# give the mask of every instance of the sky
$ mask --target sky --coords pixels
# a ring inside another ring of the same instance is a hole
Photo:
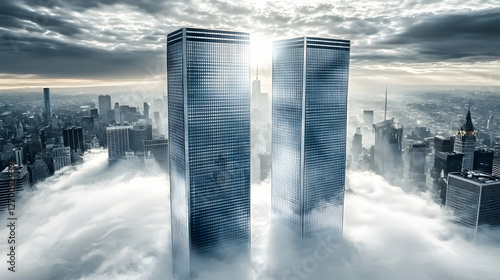
[[[271,222],[271,188],[269,180],[252,186],[252,255],[250,263],[238,260],[208,263],[198,279],[209,280],[242,279],[247,280],[297,280],[314,279],[318,280],[335,279],[411,280],[444,279],[467,280],[471,279],[500,280],[500,230],[485,231],[475,243],[463,239],[450,221],[452,217],[439,205],[433,202],[428,193],[409,193],[389,184],[381,177],[369,172],[348,171],[346,179],[346,187],[343,241],[335,244],[319,239],[312,244],[314,251],[306,254],[294,251],[294,240]],[[106,150],[94,150],[84,156],[84,164],[64,168],[45,181],[36,185],[36,190],[24,192],[22,198],[16,201],[17,271],[13,273],[4,268],[0,269],[0,280],[52,280],[56,279],[105,280],[113,279],[138,280],[159,280],[172,279],[169,191],[167,176],[158,169],[135,168],[130,162],[122,162],[108,169]],[[7,242],[0,242],[0,252],[7,252]],[[8,236],[8,228],[0,227],[0,236]]]
[[[165,64],[166,34],[182,27],[196,27],[250,32],[252,73],[254,75],[258,64],[264,91],[271,92],[271,64],[273,40],[304,36],[326,37],[351,40],[350,93],[362,93],[383,92],[386,85],[394,89],[470,88],[474,90],[487,90],[500,86],[500,12],[498,0],[449,0],[327,1],[319,0],[297,1],[172,0],[163,1],[145,0],[74,0],[70,1],[52,0],[1,0],[0,8],[0,90],[11,91],[44,88],[78,88],[80,92],[110,91],[117,90],[148,92],[160,95],[166,88]]]

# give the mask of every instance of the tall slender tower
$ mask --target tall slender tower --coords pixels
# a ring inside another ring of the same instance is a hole
[[[111,97],[108,95],[100,95],[99,97],[98,95],[99,110],[99,114],[101,118],[102,121],[108,121],[107,114],[108,110],[111,110]]]
[[[249,33],[183,28],[167,35],[168,104],[170,165],[171,208],[173,269],[174,275],[180,279],[187,279],[199,271],[198,260],[219,256],[227,256],[237,252],[248,252],[250,245],[250,88]]]
[[[52,115],[50,99],[50,90],[49,88],[45,88],[43,89],[44,93],[44,112],[46,116],[47,119],[51,119]]]
[[[457,131],[456,138],[454,144],[454,152],[463,154],[462,171],[469,170],[473,169],[474,158],[474,154],[476,143],[476,135],[472,121],[471,116],[470,105],[467,113],[466,118],[464,123],[458,132]]]
[[[274,41],[273,51],[272,138],[272,208],[273,220],[287,226],[303,240],[325,235],[336,237],[342,236],[345,178],[347,102],[350,41],[308,37]]]

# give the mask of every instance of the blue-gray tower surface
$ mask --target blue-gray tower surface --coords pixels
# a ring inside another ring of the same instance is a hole
[[[312,238],[326,235],[340,237],[342,233],[345,180],[346,136],[347,105],[350,41],[308,37],[274,41],[273,51],[272,138],[272,206],[273,220],[287,226],[302,239]]]
[[[250,216],[250,88],[249,33],[187,28],[183,28],[169,34],[167,40],[168,103],[170,154],[170,193],[172,221],[172,237],[173,267],[174,275],[180,279],[186,279],[197,272],[197,260],[208,257],[225,256],[235,252],[235,247],[249,252],[251,235]]]

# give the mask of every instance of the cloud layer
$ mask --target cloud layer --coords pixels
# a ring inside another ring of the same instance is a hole
[[[480,63],[493,63],[498,67],[498,46],[500,9],[495,1],[467,1],[463,0],[439,1],[426,0],[386,1],[382,4],[378,1],[325,1],[321,0],[305,1],[274,1],[258,0],[246,1],[220,0],[202,1],[198,0],[182,1],[169,0],[161,2],[146,0],[137,1],[97,0],[88,1],[32,0],[7,0],[0,3],[0,44],[0,74],[15,74],[19,80],[5,80],[7,87],[21,86],[34,78],[26,79],[25,75],[58,85],[65,83],[53,79],[89,79],[89,85],[98,85],[97,78],[104,84],[117,79],[140,81],[145,76],[152,78],[146,68],[154,68],[158,62],[165,63],[165,38],[168,33],[182,26],[242,30],[250,32],[259,43],[254,47],[254,64],[261,64],[261,75],[265,86],[270,83],[270,47],[263,50],[258,45],[266,45],[273,40],[301,36],[322,36],[352,40],[352,74],[354,85],[360,87],[368,82],[361,77],[373,76],[377,73],[365,67],[376,67],[389,73],[387,81],[397,82],[402,77],[409,84],[422,84],[414,77],[408,77],[416,63],[432,72],[441,81],[426,77],[425,83],[446,84],[445,76],[435,64],[439,63],[452,72],[458,63],[488,71],[483,76],[494,73]],[[475,77],[470,72],[461,72],[460,76]],[[76,84],[73,80],[66,80],[67,85]],[[475,83],[461,79],[463,83],[470,85]],[[495,79],[489,82],[499,85]],[[160,75],[165,76],[163,68]],[[459,80],[451,82],[459,84]]]
[[[294,240],[284,230],[271,225],[270,210],[270,185],[268,181],[252,187],[252,260],[250,264],[238,261],[210,263],[199,279],[331,279],[332,275],[339,279],[499,279],[500,273],[497,266],[500,261],[500,230],[487,231],[475,244],[463,240],[449,221],[449,215],[426,194],[407,194],[398,187],[391,186],[380,177],[368,172],[349,172],[345,204],[344,240],[338,245],[328,245],[328,240],[313,241],[312,247],[317,251],[303,252],[294,251]],[[18,206],[18,264],[16,273],[7,271],[6,266],[0,270],[0,279],[38,279],[171,279],[170,226],[168,178],[158,170],[146,170],[125,164],[108,169],[106,152],[102,150],[86,155],[84,164],[63,170],[45,182],[38,185],[36,191],[25,193]],[[6,252],[6,241],[1,241],[0,252]],[[1,228],[0,236],[8,236],[7,229]]]

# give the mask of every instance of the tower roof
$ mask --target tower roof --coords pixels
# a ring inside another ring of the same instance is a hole
[[[466,116],[466,120],[462,127],[462,131],[463,130],[467,132],[473,132],[474,130],[474,128],[471,117],[470,107],[470,105]]]

